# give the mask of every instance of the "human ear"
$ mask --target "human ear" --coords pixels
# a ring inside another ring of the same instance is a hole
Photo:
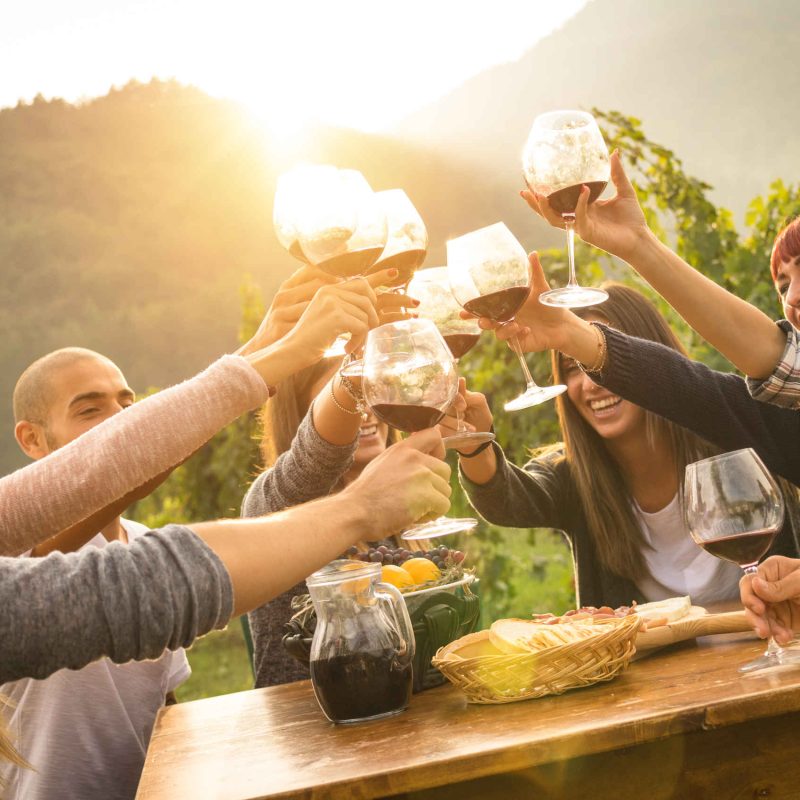
[[[40,424],[22,420],[16,424],[14,432],[17,442],[24,453],[34,460],[40,459],[50,452],[46,439],[44,427]]]

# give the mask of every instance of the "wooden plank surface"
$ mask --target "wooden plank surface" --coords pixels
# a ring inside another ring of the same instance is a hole
[[[500,706],[468,705],[458,691],[448,685],[413,696],[410,710],[389,719],[352,726],[334,726],[323,718],[307,682],[175,705],[162,710],[155,727],[137,797],[141,800],[204,798],[239,800],[262,798],[368,798],[390,796],[640,745],[675,735],[800,711],[800,669],[782,669],[742,676],[736,667],[761,653],[765,645],[750,634],[735,634],[678,645],[638,662],[613,681],[562,695]]]

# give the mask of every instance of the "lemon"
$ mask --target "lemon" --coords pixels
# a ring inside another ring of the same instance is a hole
[[[441,576],[441,571],[431,560],[417,557],[409,559],[403,563],[403,569],[410,574],[414,584],[421,584],[426,582],[438,580]]]
[[[414,585],[414,581],[411,575],[403,568],[393,565],[384,565],[381,571],[382,581],[390,584],[399,589],[406,588]]]

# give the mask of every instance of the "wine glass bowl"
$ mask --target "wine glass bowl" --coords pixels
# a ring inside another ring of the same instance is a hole
[[[610,177],[610,164],[608,150],[596,120],[586,112],[574,110],[559,110],[538,115],[534,121],[522,155],[523,175],[529,188],[538,194],[546,196],[549,204],[564,220],[568,238],[569,280],[566,287],[542,293],[540,301],[546,304],[563,307],[582,307],[596,304],[607,299],[607,293],[600,289],[579,286],[576,277],[574,259],[574,227],[576,208],[583,185],[590,189],[589,202],[594,202],[604,190]]]
[[[455,398],[458,386],[456,369],[448,348],[436,327],[430,320],[412,319],[386,324],[372,330],[367,337],[363,362],[363,387],[365,399],[377,417],[394,428],[407,432],[414,432],[434,426],[440,421]]]
[[[386,217],[373,191],[362,174],[355,170],[341,169],[321,177],[306,200],[306,205],[298,223],[299,244],[308,261],[329,274],[345,279],[365,274],[381,255],[385,247],[387,239]]]
[[[403,190],[394,189],[376,192],[376,198],[386,217],[387,223],[387,238],[386,245],[379,259],[369,270],[369,274],[384,269],[396,268],[400,274],[390,286],[395,288],[405,286],[426,257],[428,244],[428,235],[426,227],[419,213]]]
[[[496,223],[447,242],[448,272],[452,293],[459,304],[469,313],[501,323],[510,322],[528,298],[531,288],[528,256],[522,246],[503,223]],[[526,389],[521,395],[505,404],[505,410],[510,411],[523,409],[551,399],[567,389],[564,385],[540,387],[535,384],[525,361],[518,339],[515,335],[509,342],[517,356],[526,381]]]
[[[710,554],[738,565],[748,574],[756,574],[758,561],[766,554],[783,523],[785,504],[780,488],[759,457],[751,447],[718,455],[687,465],[684,483],[684,511],[687,528],[694,541]],[[790,663],[800,663],[800,655],[784,650],[771,637],[766,653],[754,661],[740,667],[740,671],[748,672]]]

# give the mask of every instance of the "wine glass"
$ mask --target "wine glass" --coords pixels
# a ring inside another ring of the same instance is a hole
[[[460,317],[461,307],[453,295],[450,286],[447,267],[434,267],[418,271],[411,280],[407,289],[408,295],[419,301],[416,311],[420,318],[431,320],[437,327],[449,349],[456,365],[461,357],[467,353],[478,341],[481,331],[477,319],[473,318],[465,320]],[[468,431],[462,421],[460,413],[457,412],[457,433],[442,439],[446,447],[456,448],[477,445],[496,438],[492,432]]]
[[[608,150],[596,121],[592,115],[584,111],[563,110],[540,114],[535,119],[523,152],[523,173],[529,188],[539,194],[545,195],[552,208],[563,217],[567,233],[569,276],[567,287],[543,292],[538,299],[544,304],[562,307],[584,307],[603,302],[608,296],[605,290],[578,286],[574,260],[574,231],[576,206],[583,186],[587,186],[590,191],[589,202],[595,201],[605,188],[610,177],[610,166]]]
[[[336,169],[332,172],[318,172],[313,190],[304,197],[305,204],[297,219],[297,231],[299,245],[308,262],[327,273],[343,279],[364,275],[380,256],[384,249],[387,239],[386,217],[375,194],[362,174],[356,170]],[[339,337],[325,353],[325,357],[344,356],[349,335]]]
[[[428,245],[428,235],[426,227],[419,213],[403,190],[393,189],[375,193],[377,200],[385,214],[387,222],[387,238],[386,245],[379,259],[369,270],[367,274],[371,274],[379,270],[394,268],[398,269],[399,274],[396,280],[388,286],[395,289],[406,286],[416,270],[424,262]]]
[[[719,558],[738,564],[746,574],[756,574],[758,562],[767,552],[783,522],[784,514],[784,499],[777,484],[755,452],[749,448],[718,455],[687,465],[685,475],[684,497],[686,525],[694,541],[707,552]],[[767,649],[763,656],[740,667],[741,672],[750,672],[787,663],[800,663],[800,655],[784,650],[770,637]]]
[[[524,249],[503,223],[496,223],[447,242],[448,271],[451,289],[456,300],[468,312],[478,317],[486,317],[500,323],[509,323],[530,294],[530,280],[529,261]],[[563,385],[540,387],[534,382],[522,352],[518,337],[514,336],[509,341],[518,358],[526,380],[526,389],[522,394],[504,405],[505,411],[514,411],[532,406],[553,398],[565,391],[567,387]]]
[[[370,331],[367,336],[363,364],[363,385],[364,398],[377,418],[400,431],[413,432],[432,427],[441,420],[457,394],[458,379],[454,363],[448,347],[433,322],[425,319],[409,319],[382,325]],[[438,537],[470,529],[478,525],[475,518],[456,519],[441,517],[433,521],[416,525],[402,533],[403,539],[421,539]]]

